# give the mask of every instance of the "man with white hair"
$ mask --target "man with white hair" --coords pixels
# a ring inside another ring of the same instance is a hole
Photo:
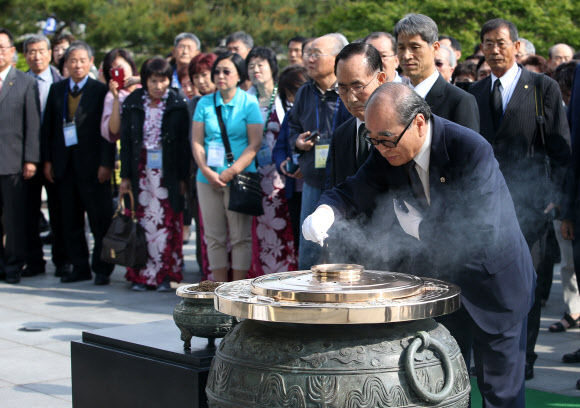
[[[191,60],[200,53],[201,44],[199,38],[195,35],[191,33],[187,33],[183,32],[175,37],[174,42],[173,56],[175,63],[172,80],[171,87],[181,89],[181,82],[179,81],[178,72],[186,67],[188,67]]]
[[[435,64],[436,68],[444,79],[449,82],[451,82],[451,78],[456,64],[455,54],[453,53],[451,49],[443,45],[441,45],[439,49],[435,53]]]
[[[298,160],[301,172],[304,178],[301,212],[301,223],[314,209],[323,191],[326,177],[326,163],[332,135],[336,129],[351,116],[339,97],[336,87],[336,78],[334,70],[336,56],[348,42],[342,34],[336,33],[331,33],[315,39],[304,54],[303,59],[311,80],[301,87],[295,96],[295,102],[290,114],[289,127],[290,144],[299,156]],[[311,242],[307,242],[301,236],[300,240],[299,263],[300,269],[308,269],[319,261],[320,247]]]
[[[558,66],[563,63],[569,62],[573,57],[574,53],[574,49],[570,46],[563,43],[559,43],[549,48],[549,54],[548,65],[553,71]]]
[[[534,46],[532,42],[524,38],[520,37],[518,40],[520,43],[520,48],[518,52],[516,54],[516,61],[517,63],[521,63],[528,55],[532,55],[536,54],[535,46]]]

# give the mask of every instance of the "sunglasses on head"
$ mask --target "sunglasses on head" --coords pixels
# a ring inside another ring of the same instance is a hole
[[[228,76],[233,72],[229,69],[215,69],[214,74],[215,75],[220,75],[221,72],[222,74],[223,72],[224,76]]]

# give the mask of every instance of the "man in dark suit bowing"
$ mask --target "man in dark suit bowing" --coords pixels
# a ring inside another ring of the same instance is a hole
[[[394,31],[397,42],[397,55],[404,75],[410,78],[412,88],[422,97],[426,100],[434,114],[479,132],[479,116],[475,99],[466,92],[446,81],[437,70],[435,64],[435,53],[440,47],[438,40],[438,28],[436,24],[430,17],[420,14],[408,14],[396,24]]]
[[[398,230],[413,238],[405,244],[411,246],[409,273],[447,280],[459,285],[462,291],[462,306],[460,310],[441,319],[458,342],[468,367],[470,362],[470,348],[473,347],[479,389],[487,407],[525,407],[524,380],[526,317],[532,303],[535,275],[525,240],[519,228],[513,204],[506,184],[489,143],[475,132],[431,114],[430,108],[422,98],[405,85],[388,83],[378,88],[367,101],[365,115],[368,138],[376,147],[356,174],[337,187],[324,193],[315,212],[306,219],[302,227],[305,239],[322,243],[335,217],[350,217],[376,205],[375,211],[395,211],[395,223],[383,226],[382,231]],[[383,243],[374,250],[397,253],[400,243],[393,238],[386,248]],[[368,237],[368,246],[375,246],[375,237]],[[387,201],[382,193],[390,192]]]
[[[7,283],[15,284],[19,282],[23,266],[26,260],[26,182],[35,175],[40,158],[39,150],[40,122],[40,110],[38,98],[38,88],[36,82],[26,74],[12,67],[12,59],[15,54],[14,39],[8,30],[0,28],[0,171],[0,215],[2,219],[0,227],[0,276],[4,277]],[[6,234],[5,244],[2,238]]]
[[[547,76],[530,72],[516,62],[516,56],[520,48],[518,32],[514,24],[504,19],[494,19],[485,23],[480,31],[481,48],[491,69],[490,76],[472,85],[470,91],[477,100],[481,122],[481,133],[491,144],[513,199],[520,226],[532,254],[535,265],[540,272],[538,265],[542,258],[549,224],[552,220],[547,216],[555,205],[560,203],[559,195],[570,156],[568,125],[558,84]],[[526,379],[533,378],[533,365],[537,356],[534,351],[540,323],[542,287],[536,287],[536,301],[528,319]],[[537,116],[543,116],[543,128],[538,123]]]
[[[42,128],[42,151],[45,176],[49,182],[55,181],[63,214],[63,227],[67,257],[74,267],[60,279],[64,283],[91,279],[91,272],[88,261],[89,253],[84,231],[84,214],[87,213],[91,230],[95,241],[92,256],[92,269],[96,273],[95,284],[104,285],[109,283],[109,277],[115,265],[100,261],[102,239],[106,232],[113,212],[110,182],[111,173],[114,165],[115,146],[104,139],[100,133],[100,124],[107,87],[103,84],[88,77],[93,61],[92,49],[85,42],[77,41],[70,45],[65,54],[65,64],[70,74],[70,78],[52,85],[48,97]]]

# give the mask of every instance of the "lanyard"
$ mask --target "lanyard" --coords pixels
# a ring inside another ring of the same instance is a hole
[[[339,97],[338,96],[337,101],[335,107],[332,124],[331,134],[330,135],[333,133],[336,126],[338,108],[341,101]],[[320,97],[319,93],[315,91],[316,95],[316,129],[320,131],[319,122],[319,101]]]

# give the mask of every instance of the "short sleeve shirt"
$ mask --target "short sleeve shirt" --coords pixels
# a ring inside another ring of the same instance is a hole
[[[236,93],[230,102],[225,105],[219,92],[215,93],[217,106],[222,106],[222,117],[225,124],[233,155],[235,161],[249,145],[247,130],[247,124],[263,124],[263,120],[258,101],[256,97],[248,94],[238,87]],[[217,143],[223,145],[220,128],[214,103],[214,94],[204,96],[199,100],[194,115],[193,122],[204,122],[204,147],[207,154],[210,143]],[[223,166],[217,167],[209,167],[220,175],[228,166],[225,156]],[[255,162],[253,160],[243,171],[256,172]],[[198,170],[196,179],[201,182],[205,183],[209,183],[203,174]]]

